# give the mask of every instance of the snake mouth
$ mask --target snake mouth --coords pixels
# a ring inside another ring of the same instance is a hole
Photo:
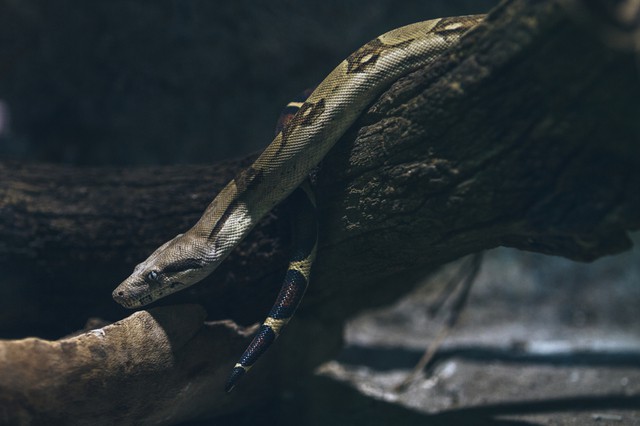
[[[132,309],[135,308],[140,307],[153,301],[153,297],[150,295],[137,295],[139,296],[129,294],[124,290],[119,287],[112,292],[112,297],[117,303],[126,308]]]
[[[178,291],[185,287],[184,283],[178,282],[173,282],[168,286],[164,286],[153,290],[144,280],[140,280],[133,278],[129,278],[117,287],[112,293],[112,297],[117,303],[126,308],[132,309],[148,305],[156,300]]]
[[[117,287],[112,293],[112,298],[123,307],[131,309],[143,306],[150,303],[155,299],[149,286],[144,280],[134,276],[130,276]]]

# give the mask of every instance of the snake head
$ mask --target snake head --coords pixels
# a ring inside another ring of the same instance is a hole
[[[131,275],[126,279],[113,291],[112,296],[115,301],[127,308],[135,308],[143,306],[198,282],[205,277],[218,265],[214,262],[206,261],[206,248],[186,234],[180,234],[157,249],[143,262],[137,265]]]

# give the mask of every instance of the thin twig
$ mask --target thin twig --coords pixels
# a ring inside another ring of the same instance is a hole
[[[466,305],[471,288],[477,277],[481,268],[483,252],[472,255],[470,262],[469,269],[464,265],[460,267],[460,271],[469,271],[462,281],[457,281],[455,288],[459,291],[453,300],[449,314],[447,319],[435,338],[428,346],[421,358],[410,373],[404,379],[404,380],[394,387],[394,391],[399,392],[406,390],[409,385],[414,382],[419,375],[426,367],[434,357],[443,342],[450,332],[457,324]],[[454,289],[448,289],[453,281],[452,279],[447,285],[442,296],[439,297],[437,303],[439,303],[437,310],[441,308],[443,303],[447,299],[454,293]],[[457,273],[453,276],[457,278],[461,275]]]

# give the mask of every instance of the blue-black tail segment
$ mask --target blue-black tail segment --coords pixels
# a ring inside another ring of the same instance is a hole
[[[254,338],[243,354],[242,356],[228,378],[225,387],[225,392],[230,392],[237,382],[264,352],[270,347],[271,343],[275,340],[276,336],[275,332],[270,328],[272,327],[263,324]]]
[[[225,392],[229,393],[234,387],[237,382],[243,377],[246,372],[245,368],[241,367],[234,367],[231,372],[229,376],[225,385]]]
[[[269,313],[269,317],[276,319],[287,319],[292,317],[303,296],[307,286],[307,279],[298,271],[290,269],[286,272],[285,279],[276,302]]]

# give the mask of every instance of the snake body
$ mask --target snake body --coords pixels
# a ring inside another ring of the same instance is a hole
[[[374,39],[357,50],[335,68],[298,107],[298,111],[253,164],[241,172],[218,194],[192,228],[162,245],[134,269],[133,273],[114,290],[113,298],[127,308],[140,307],[194,284],[209,275],[228,255],[266,213],[300,186],[309,174],[367,106],[385,89],[398,78],[429,63],[458,40],[462,34],[479,23],[483,16],[466,16],[430,20],[395,29]],[[316,249],[316,230],[303,231],[313,211],[307,187],[294,193],[300,208],[294,216],[294,231],[304,236],[296,243],[284,284],[273,308],[254,339],[232,371],[226,387],[229,391],[275,339],[294,313],[306,288]]]

